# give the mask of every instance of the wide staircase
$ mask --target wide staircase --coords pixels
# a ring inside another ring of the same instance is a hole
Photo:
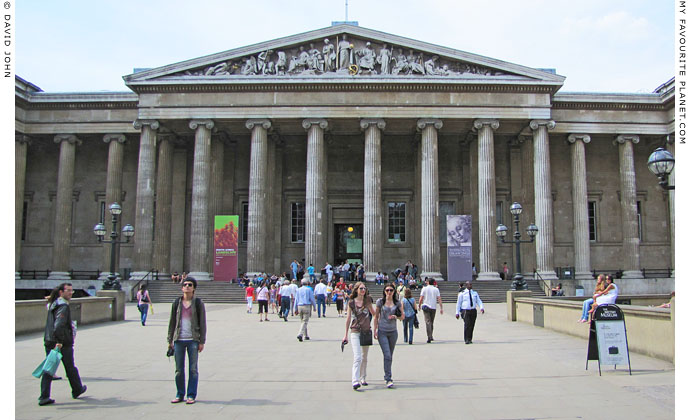
[[[211,282],[199,282],[195,295],[205,302],[212,303],[245,303],[245,292],[243,288],[234,283],[210,281]],[[484,303],[501,303],[506,302],[506,292],[510,289],[512,281],[499,281],[473,281],[473,289],[477,292]],[[148,286],[149,292],[154,303],[159,303],[171,302],[181,295],[181,286],[172,282],[160,281],[149,281]],[[460,282],[438,282],[442,300],[446,305],[445,309],[449,310],[449,304],[455,304],[461,284]],[[545,297],[545,293],[539,287],[538,281],[527,280],[527,284],[534,297]],[[375,300],[383,296],[383,286],[368,283],[369,293]],[[418,301],[421,288],[412,291],[413,297]]]

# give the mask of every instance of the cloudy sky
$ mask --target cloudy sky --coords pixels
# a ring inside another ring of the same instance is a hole
[[[673,2],[641,0],[521,0],[488,0],[483,2],[464,0],[349,0],[349,20],[358,21],[360,26],[536,68],[554,68],[567,79],[561,91],[596,92],[650,92],[673,76]],[[255,0],[251,1],[215,0],[178,1],[174,0],[128,0],[108,1],[86,0],[43,1],[33,0],[16,3],[16,74],[48,92],[81,91],[127,91],[121,76],[132,73],[133,68],[152,68],[290,35],[330,26],[331,22],[345,20],[345,0]]]

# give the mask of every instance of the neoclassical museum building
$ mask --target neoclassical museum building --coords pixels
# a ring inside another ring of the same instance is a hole
[[[17,76],[16,81],[16,277],[39,269],[50,279],[69,279],[77,272],[110,270],[110,247],[99,243],[92,229],[100,220],[110,229],[109,204],[122,204],[121,223],[135,226],[134,240],[121,246],[115,270],[137,280],[155,269],[164,278],[174,272],[188,271],[201,280],[213,279],[213,216],[239,215],[239,272],[284,272],[294,258],[319,268],[345,260],[363,261],[369,278],[378,271],[389,272],[411,260],[423,276],[447,279],[446,215],[472,216],[472,258],[482,279],[497,279],[504,263],[516,267],[513,245],[501,243],[494,232],[499,223],[514,229],[511,203],[521,203],[520,230],[533,222],[539,229],[535,243],[522,246],[522,269],[530,277],[536,270],[543,279],[556,279],[565,267],[573,267],[575,280],[590,280],[596,271],[622,271],[624,278],[643,278],[645,272],[674,269],[673,194],[661,189],[645,163],[657,146],[673,151],[675,93],[673,79],[650,93],[561,93],[565,78],[552,69],[536,69],[352,25],[337,25],[152,69],[139,69],[123,78],[131,93],[49,93]]]

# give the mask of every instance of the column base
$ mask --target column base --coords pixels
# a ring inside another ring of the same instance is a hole
[[[145,277],[149,280],[153,280],[152,274],[148,271],[134,271],[130,273],[130,277],[128,280],[140,281],[141,280]]]
[[[476,279],[478,281],[485,281],[490,280],[492,281],[501,280],[501,278],[498,272],[494,272],[488,271],[486,272],[479,272]]]
[[[55,271],[51,271],[47,279],[50,280],[71,280],[71,277],[69,272]]]
[[[557,274],[553,271],[537,271],[538,275],[534,275],[534,280],[538,280],[542,279],[542,280],[550,282],[551,281],[555,281],[559,280]]]
[[[581,272],[576,272],[575,275],[574,279],[577,280],[591,280],[594,278],[592,272],[588,271],[583,271]]]
[[[21,277],[19,272],[15,272],[15,280],[21,280]]]
[[[367,282],[375,282],[376,278],[376,277],[378,274],[378,272],[365,272],[365,278]]]
[[[171,273],[168,273],[160,272],[159,271],[157,280],[164,281],[171,281]],[[211,273],[211,277],[212,279],[212,275]]]
[[[645,278],[640,270],[624,270],[623,273],[622,278],[625,279],[636,279]]]
[[[445,281],[441,273],[439,272],[423,272],[419,275],[422,280],[422,284],[426,277],[432,278],[436,280],[437,281]]]
[[[200,272],[190,272],[187,277],[192,277],[198,281],[208,281],[212,280],[208,272],[204,272],[198,271]]]
[[[110,272],[101,272],[101,273],[98,278],[99,281],[103,281],[107,280],[109,275],[110,275]],[[119,273],[116,272],[116,278],[118,281],[122,281],[122,279]]]

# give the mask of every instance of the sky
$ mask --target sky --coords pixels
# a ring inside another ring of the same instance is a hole
[[[673,2],[645,0],[520,0],[488,0],[483,2],[463,0],[348,0],[348,19],[364,27],[534,68],[553,68],[567,79],[560,92],[612,92],[635,93],[651,92],[673,76]],[[121,77],[138,68],[154,68],[244,46],[330,26],[332,21],[345,21],[345,0],[304,1],[264,0],[243,1],[227,0],[166,1],[152,0],[62,0],[32,0],[16,2],[16,74],[47,92],[128,91]]]

